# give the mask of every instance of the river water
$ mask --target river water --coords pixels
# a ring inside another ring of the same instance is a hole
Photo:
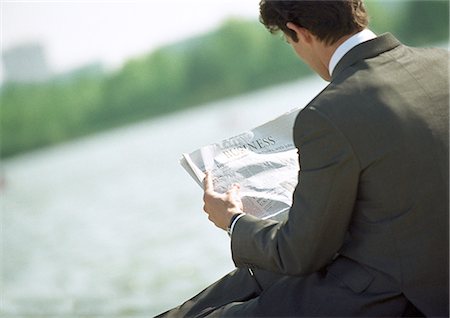
[[[327,84],[316,77],[201,106],[184,111],[20,156],[2,162],[1,173],[5,181],[0,190],[1,218],[1,300],[0,315],[4,317],[149,317],[179,304],[233,269],[227,235],[210,223],[202,210],[202,191],[178,163],[181,153],[192,151],[199,147],[245,131],[293,108],[303,106]]]

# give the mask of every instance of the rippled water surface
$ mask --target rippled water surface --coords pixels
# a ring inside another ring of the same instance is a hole
[[[179,165],[178,160],[182,152],[189,152],[199,147],[245,131],[295,107],[303,106],[327,84],[319,79],[308,79],[196,108],[28,154],[2,162],[1,172],[5,182],[0,190],[2,251],[1,314],[6,317],[98,317],[102,316],[149,317],[179,304],[233,269],[227,235],[209,222],[202,210],[202,191]]]

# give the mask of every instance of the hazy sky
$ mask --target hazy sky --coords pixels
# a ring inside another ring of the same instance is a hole
[[[223,20],[230,16],[236,16],[257,19],[259,0],[174,0],[102,1],[37,1],[1,0],[1,44],[3,50],[28,42],[37,42],[43,44],[51,69],[56,72],[67,70],[94,61],[101,61],[110,66],[119,66],[126,58],[141,54],[165,43],[169,43],[196,34],[204,32],[219,25]]]

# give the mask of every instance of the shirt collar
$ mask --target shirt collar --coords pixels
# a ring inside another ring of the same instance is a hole
[[[359,44],[375,38],[377,37],[375,33],[367,29],[365,29],[357,33],[352,36],[340,45],[333,54],[330,60],[329,65],[329,72],[331,76],[335,68],[338,63],[346,53]]]

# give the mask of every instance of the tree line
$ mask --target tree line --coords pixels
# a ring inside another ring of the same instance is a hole
[[[86,75],[69,81],[53,81],[37,84],[5,84],[1,92],[0,128],[1,138],[1,157],[5,158],[22,152],[61,142],[107,129],[205,103],[313,74],[296,56],[280,36],[272,36],[256,21],[230,19],[217,29],[209,33],[158,49],[146,55],[130,60],[119,71],[99,76]],[[410,45],[422,45],[448,40],[448,1],[409,1],[393,7],[392,2],[369,1],[367,6],[377,20],[371,21],[371,28],[377,32],[391,31],[401,40]]]

